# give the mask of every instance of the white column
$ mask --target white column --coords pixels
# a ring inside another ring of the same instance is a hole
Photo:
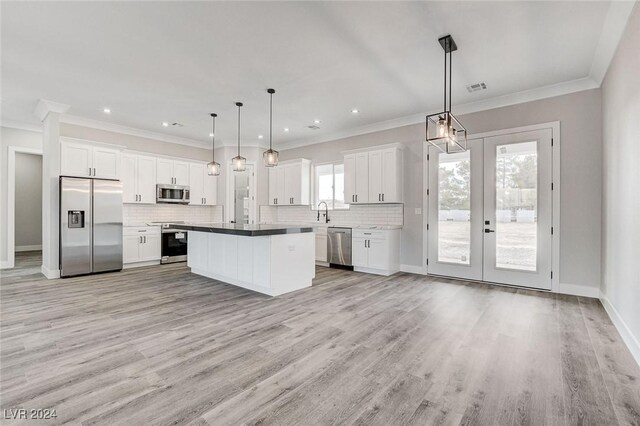
[[[42,206],[42,233],[43,263],[41,269],[42,273],[49,279],[59,278],[60,274],[59,269],[59,186],[60,164],[60,115],[68,110],[69,106],[41,99],[38,104],[35,113],[43,123],[43,141]]]

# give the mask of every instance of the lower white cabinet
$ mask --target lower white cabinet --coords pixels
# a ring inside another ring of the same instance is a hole
[[[327,263],[328,259],[327,244],[328,237],[327,236],[327,228],[316,228],[315,235],[315,258],[316,262]]]
[[[142,266],[154,263],[159,263],[161,256],[161,231],[159,226],[150,226],[146,227],[123,227],[123,264],[127,267]]]
[[[388,276],[400,270],[399,258],[400,246],[400,229],[388,230],[381,230],[353,229],[352,238],[352,262],[355,270],[357,271]]]

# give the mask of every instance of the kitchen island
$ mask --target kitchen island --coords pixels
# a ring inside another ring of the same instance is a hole
[[[217,223],[171,223],[172,228],[188,231],[188,265],[193,273],[272,296],[276,296],[311,286],[315,273],[315,238],[312,226],[288,225],[248,225]]]

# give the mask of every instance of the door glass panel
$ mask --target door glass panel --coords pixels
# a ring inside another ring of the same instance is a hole
[[[439,155],[438,188],[438,261],[466,265],[470,265],[471,236],[470,229],[470,201],[471,197],[470,182],[470,151],[462,153]]]
[[[537,142],[524,142],[496,146],[496,263],[495,267],[528,271],[536,271],[537,263],[537,199],[538,163]]]
[[[237,224],[249,224],[249,211],[250,207],[249,190],[249,169],[242,172],[233,172],[234,184],[234,219]]]

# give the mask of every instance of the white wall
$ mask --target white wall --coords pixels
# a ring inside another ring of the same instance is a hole
[[[42,246],[42,155],[20,153],[16,153],[15,164],[15,244],[16,250],[24,249],[28,246]]]
[[[640,364],[640,250],[640,45],[640,6],[636,5],[602,86],[603,108],[604,184],[603,221],[603,271],[602,296],[604,304],[625,340]]]
[[[7,218],[8,213],[7,209],[8,185],[8,148],[11,146],[28,148],[42,150],[42,133],[5,127],[0,127],[0,145],[1,149],[0,156],[0,264],[4,264],[8,261],[7,232]]]
[[[595,89],[562,96],[464,115],[459,117],[472,134],[555,121],[561,121],[561,175],[560,283],[585,287],[585,294],[597,294],[600,284],[602,180],[602,162],[601,93],[599,89]],[[307,158],[316,163],[340,160],[342,151],[397,142],[405,145],[404,158],[405,162],[404,185],[405,202],[401,249],[401,264],[421,267],[423,259],[423,235],[422,216],[415,214],[415,208],[422,208],[423,172],[422,147],[424,139],[424,124],[417,124],[288,150],[281,152],[281,161],[296,158]]]

